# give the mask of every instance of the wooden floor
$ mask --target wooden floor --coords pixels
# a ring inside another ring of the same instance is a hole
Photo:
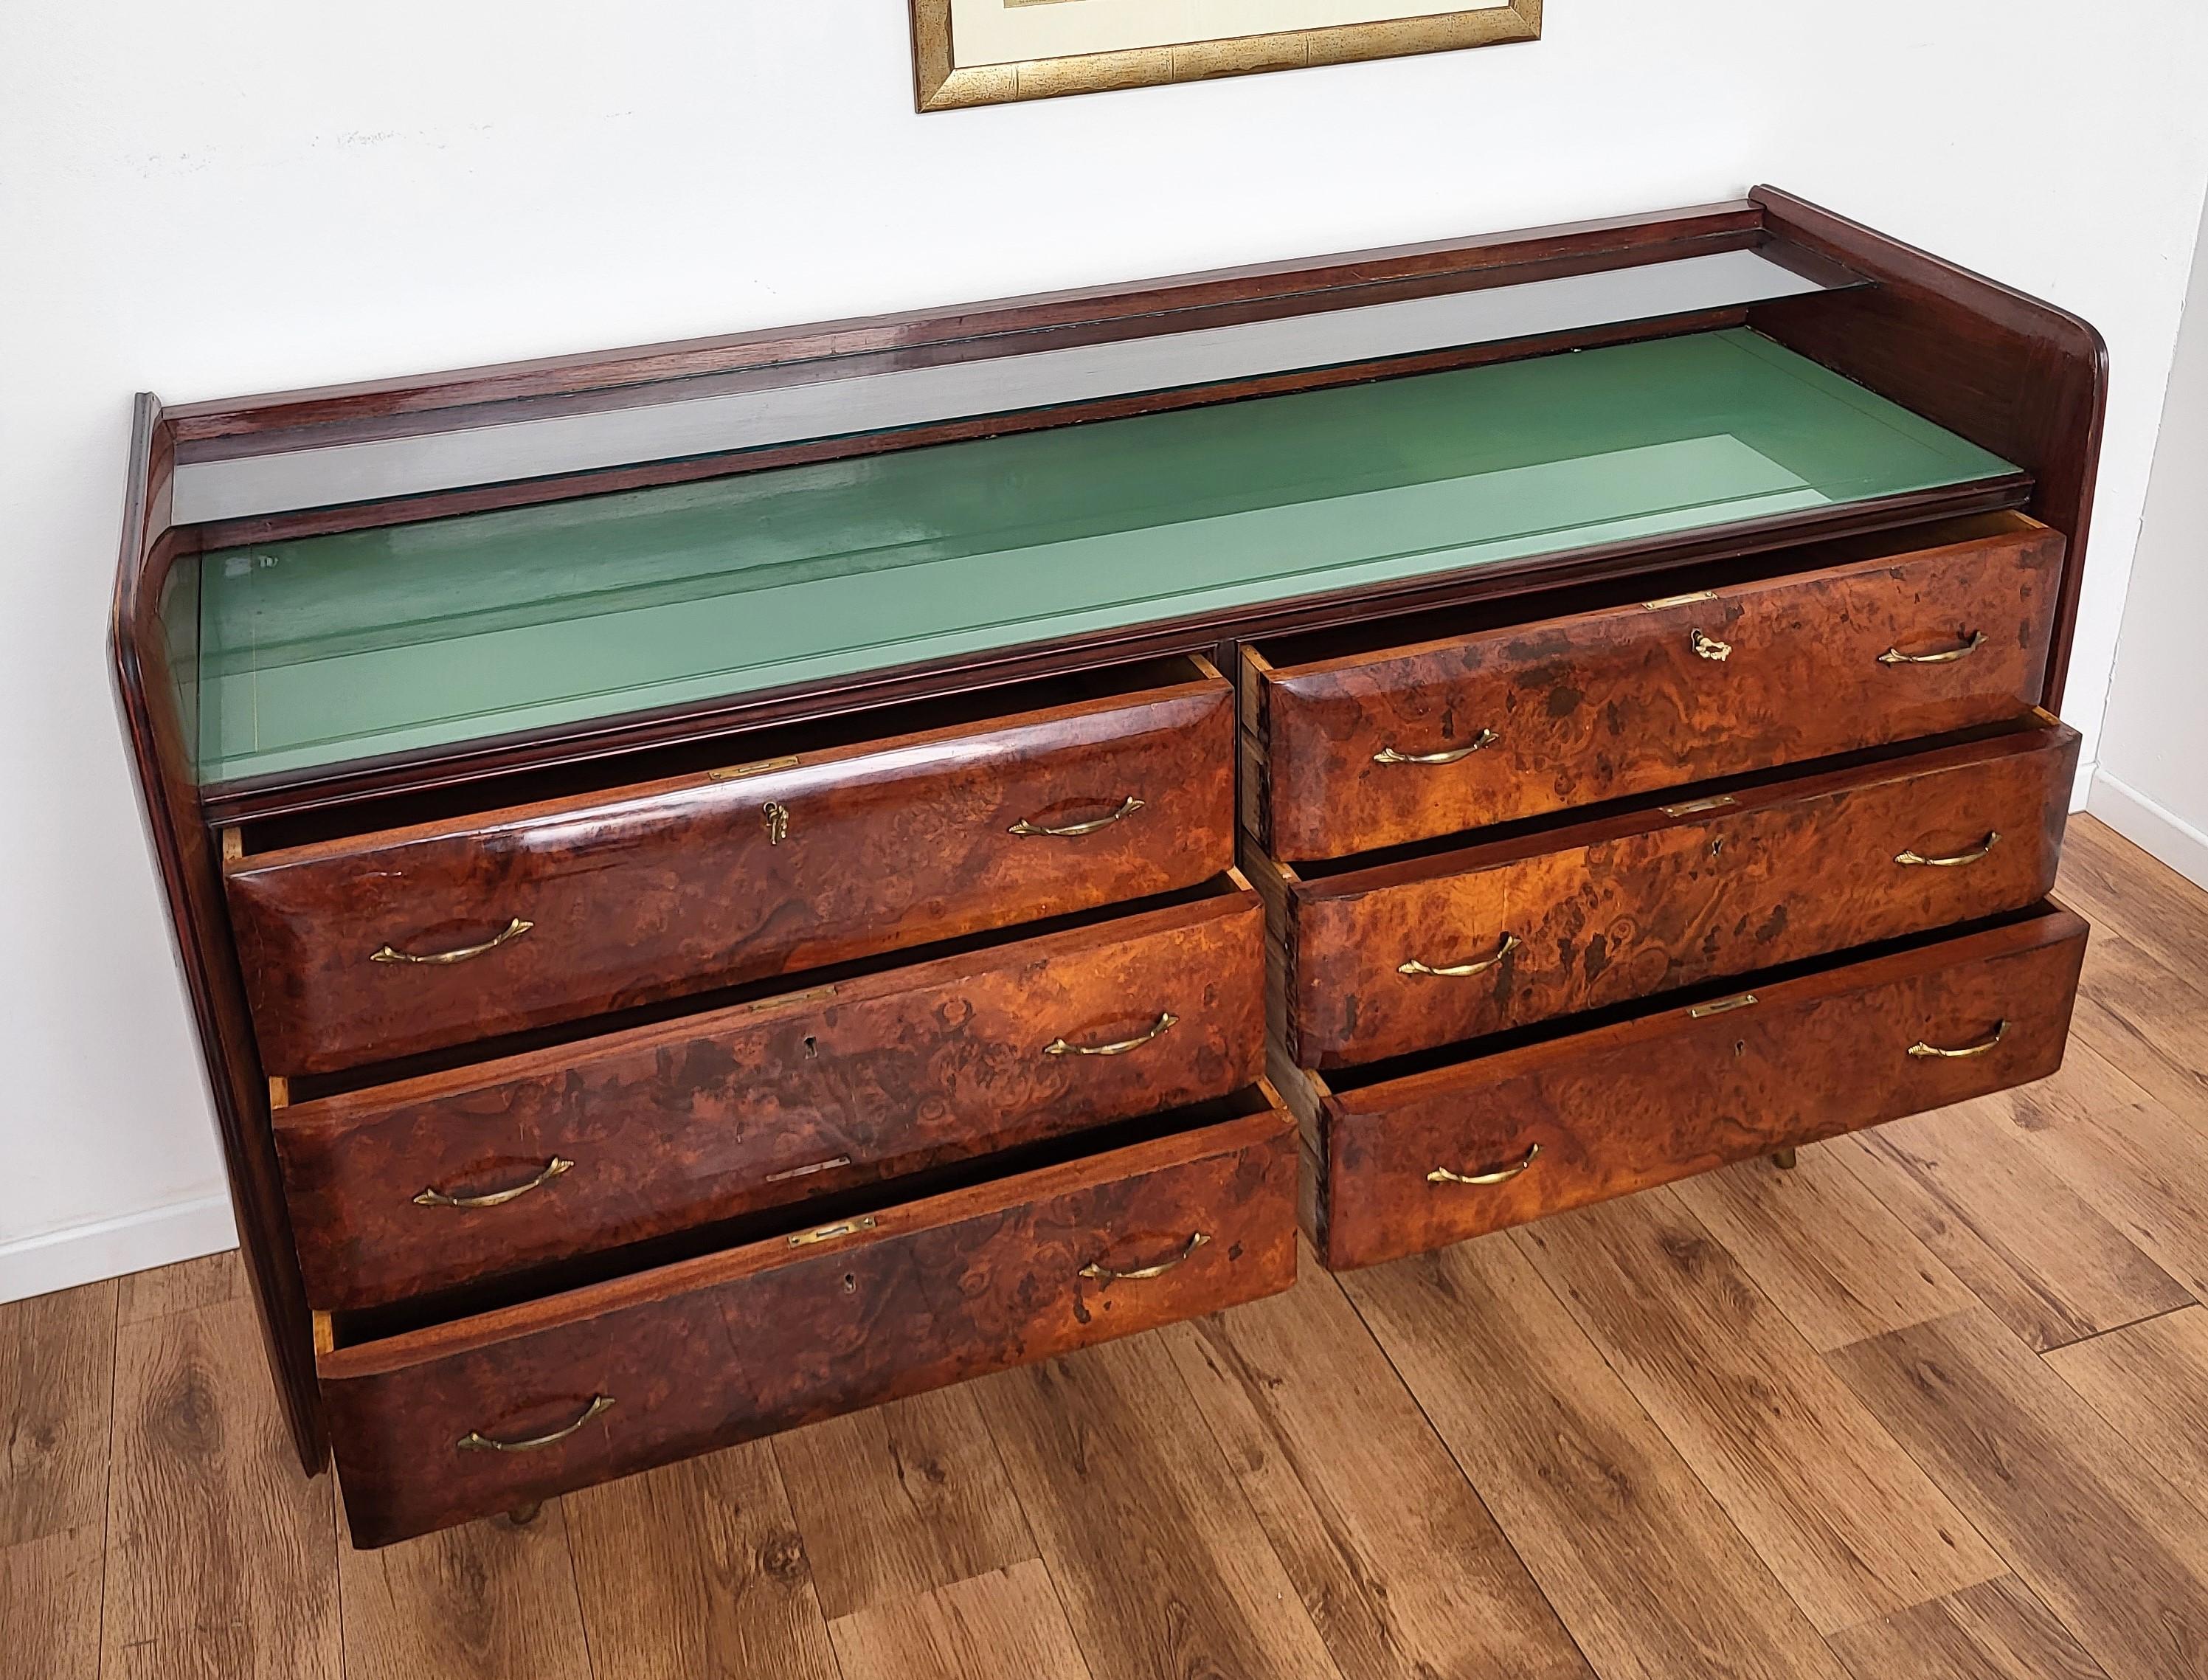
[[[372,1554],[350,1549],[330,1479],[303,1479],[283,1436],[234,1258],[222,1256],[0,1309],[0,1673],[48,1680],[212,1676],[648,1680],[1193,1680],[1819,1677],[1823,1680],[2208,1677],[2208,897],[2084,819],[2073,825],[2062,891],[2097,923],[2068,1064],[2050,1083],[1805,1150],[1791,1174],[1761,1162],[1337,1281],[1311,1263],[1287,1297],[566,1497],[520,1528],[501,1519]]]

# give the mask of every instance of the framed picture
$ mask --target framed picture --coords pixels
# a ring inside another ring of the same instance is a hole
[[[917,103],[922,111],[1534,39],[1541,35],[1541,0],[912,0]]]

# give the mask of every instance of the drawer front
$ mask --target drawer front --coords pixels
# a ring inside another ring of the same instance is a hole
[[[1275,857],[1294,860],[1344,855],[1566,808],[1998,721],[2038,700],[2049,644],[2063,544],[2059,534],[2035,526],[1965,543],[1719,591],[1704,597],[1602,611],[1332,662],[1272,669],[1260,655],[1246,661],[1252,731],[1250,789],[1255,831]]]
[[[2040,727],[1863,768],[1567,828],[1542,837],[1299,882],[1275,897],[1289,924],[1288,1041],[1299,1065],[1329,1067],[1372,1060],[2027,907],[2052,891],[2079,748],[2078,734],[2048,719]]]
[[[1677,1010],[1325,1097],[1320,1115],[1324,1186],[1317,1241],[1329,1267],[1358,1267],[1426,1251],[1569,1208],[2040,1078],[2061,1065],[2087,928],[2073,913],[2055,907],[2021,922],[1787,981],[1692,1009]]]
[[[1228,685],[1211,675],[1173,688],[633,789],[235,860],[226,871],[229,899],[264,1067],[273,1075],[328,1071],[1192,885],[1232,865],[1233,708]]]
[[[567,1046],[278,1110],[275,1130],[309,1303],[321,1309],[357,1309],[606,1248],[1101,1124],[1230,1095],[1263,1071],[1263,909],[1245,885],[1215,897]]]
[[[351,1529],[358,1544],[377,1545],[788,1427],[1274,1293],[1293,1281],[1296,1156],[1291,1121],[1276,1111],[1260,1113],[881,1212],[869,1229],[812,1240],[788,1236],[475,1319],[322,1355],[322,1388]]]

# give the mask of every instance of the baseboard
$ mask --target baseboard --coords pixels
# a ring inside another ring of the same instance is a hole
[[[2084,761],[2079,765],[2074,777],[2069,811],[2073,814],[2089,809],[2091,784],[2097,771],[2097,762]]]
[[[2208,888],[2208,834],[2102,770],[2094,777],[2088,806],[2091,813],[2122,836],[2197,885]]]
[[[237,1238],[228,1195],[216,1194],[0,1244],[0,1304],[219,1251],[237,1245]]]

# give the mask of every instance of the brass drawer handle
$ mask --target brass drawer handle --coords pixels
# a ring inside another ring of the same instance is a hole
[[[1731,644],[1708,636],[1698,627],[1690,630],[1689,646],[1696,655],[1705,659],[1721,663],[1726,660],[1733,650]]]
[[[1098,1046],[1082,1046],[1072,1044],[1061,1036],[1043,1047],[1043,1053],[1053,1056],[1074,1055],[1083,1056],[1115,1056],[1127,1053],[1154,1041],[1177,1023],[1179,1017],[1169,1012],[1161,1012],[1155,1024],[1146,1031],[1132,1038]]]
[[[1528,1170],[1541,1155],[1539,1142],[1529,1145],[1521,1159],[1467,1175],[1461,1174],[1444,1167],[1436,1167],[1426,1175],[1428,1183],[1478,1186],[1493,1185],[1510,1180]]]
[[[1434,967],[1415,959],[1399,964],[1398,972],[1407,976],[1461,977],[1477,975],[1497,967],[1521,945],[1521,940],[1514,934],[1505,933],[1495,954],[1486,958],[1453,966]]]
[[[416,1206],[462,1209],[478,1209],[495,1207],[509,1203],[573,1169],[575,1162],[555,1155],[536,1175],[525,1182],[501,1191],[474,1196],[452,1196],[430,1186],[411,1199]]]
[[[1920,1041],[1909,1047],[1906,1053],[1912,1058],[1951,1059],[1972,1058],[1988,1053],[2002,1042],[2011,1023],[2005,1018],[1999,1022],[1990,1036],[1977,1043],[1957,1048],[1944,1048]]]
[[[475,945],[434,954],[418,955],[400,952],[387,944],[374,952],[369,960],[375,963],[439,966],[454,964],[483,955],[526,933],[535,926],[532,921],[514,918],[505,929],[489,940]]]
[[[1927,856],[1907,849],[1895,856],[1894,861],[1899,865],[1945,867],[1966,866],[1982,861],[1989,855],[2001,837],[1998,831],[1990,831],[1978,847],[1963,853],[1944,856]]]
[[[1146,801],[1131,795],[1114,811],[1104,817],[1087,822],[1059,827],[1041,826],[1023,819],[1011,825],[1008,831],[1014,835],[1060,837],[1073,837],[1090,834],[1124,819],[1143,808]]]
[[[459,1450],[507,1453],[529,1452],[548,1448],[573,1435],[615,1404],[613,1395],[600,1394],[594,1395],[580,1416],[571,1424],[542,1436],[515,1441],[500,1441],[472,1430],[458,1439],[455,1446]]]
[[[1905,654],[1897,647],[1891,647],[1878,657],[1878,663],[1889,666],[1905,664],[1918,665],[1947,663],[1959,660],[1978,650],[1987,640],[1986,633],[1981,630],[1972,633],[1959,646],[1940,652],[1917,655]]]
[[[1391,745],[1373,754],[1372,762],[1383,765],[1446,765],[1458,763],[1499,740],[1499,735],[1493,729],[1483,727],[1472,741],[1465,747],[1421,754],[1401,753]]]
[[[1209,1234],[1199,1230],[1193,1233],[1181,1252],[1152,1266],[1125,1271],[1114,1270],[1100,1262],[1093,1262],[1081,1268],[1078,1275],[1083,1278],[1107,1283],[1116,1281],[1144,1281],[1156,1278],[1182,1264],[1211,1240]]]

